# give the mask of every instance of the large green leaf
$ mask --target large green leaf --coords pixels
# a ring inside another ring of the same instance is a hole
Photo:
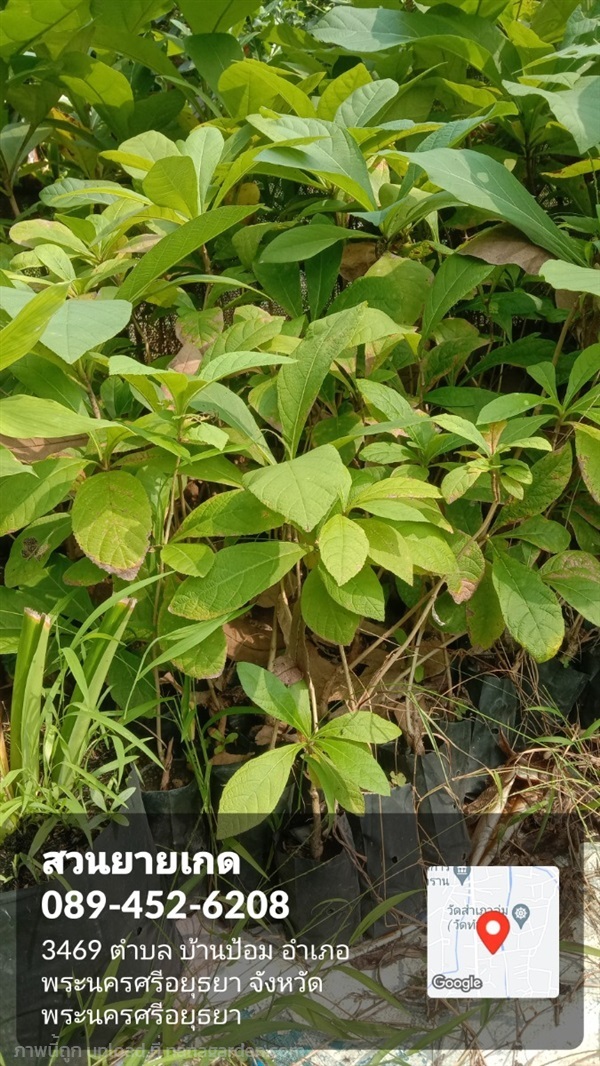
[[[218,92],[232,117],[242,119],[252,113],[258,112],[261,107],[274,108],[275,103],[280,97],[298,116],[311,118],[315,113],[308,96],[290,80],[282,77],[263,62],[248,59],[238,62],[234,62],[223,72],[218,84]]]
[[[360,710],[360,711],[339,715],[319,728],[319,737],[333,737],[343,740],[372,744],[382,744],[395,739],[401,734],[401,730],[393,723],[370,711]]]
[[[481,209],[509,222],[526,234],[536,244],[549,250],[558,258],[577,263],[586,264],[579,244],[560,230],[536,201],[510,172],[500,163],[473,150],[435,149],[422,152],[404,153],[411,162],[423,168],[432,182],[451,193],[462,202]]]
[[[261,256],[261,263],[278,263],[297,262],[312,258],[320,252],[343,240],[352,239],[365,239],[372,240],[371,235],[349,230],[343,227],[321,223],[313,223],[307,226],[297,227],[280,234],[266,246]]]
[[[244,484],[266,507],[307,531],[312,530],[336,502],[349,490],[350,476],[337,451],[332,445],[324,445],[293,460],[252,472],[244,476]]]
[[[126,326],[131,316],[132,305],[126,300],[94,300],[82,298],[69,299],[64,303],[64,296],[60,299],[60,293],[65,290],[65,285],[60,284],[38,295],[20,290],[3,289],[2,299],[3,307],[12,315],[21,316],[35,303],[39,307],[38,301],[45,295],[50,303],[50,294],[54,294],[55,310],[40,335],[33,325],[33,336],[66,362],[70,364],[76,362],[82,355],[113,337]],[[4,363],[5,353],[3,345],[0,366]],[[23,322],[24,337],[27,338],[27,326]]]
[[[240,767],[226,784],[221,797],[217,825],[217,838],[224,838],[238,835],[261,823],[276,807],[288,782],[289,775],[296,757],[301,750],[301,744],[291,744],[264,753]]]
[[[202,0],[201,5],[195,0],[182,0],[178,5],[194,33],[211,33],[227,31],[258,9],[261,5],[261,0]]]
[[[92,105],[102,120],[122,139],[129,134],[129,121],[134,111],[134,99],[132,90],[128,80],[120,71],[97,59],[76,51],[71,51],[63,58],[60,79],[75,103],[80,99]]]
[[[243,606],[266,589],[275,584],[291,569],[304,553],[298,545],[272,541],[238,545],[225,548],[218,552],[214,563],[206,578],[187,578],[175,594],[169,608],[172,613],[195,620],[211,619]]]
[[[244,691],[251,701],[266,714],[276,718],[304,734],[309,734],[311,730],[310,710],[307,719],[303,714],[292,692],[280,679],[268,671],[254,664],[241,662],[237,665],[238,675]]]
[[[177,540],[193,537],[249,536],[275,529],[283,524],[284,517],[271,511],[248,490],[235,490],[230,492],[216,494],[212,496],[189,514],[179,528],[176,535]]]
[[[118,290],[119,298],[138,303],[152,282],[171,268],[194,253],[204,244],[243,220],[254,211],[254,207],[244,206],[242,207],[222,207],[213,210],[208,214],[192,220],[163,238],[156,246],[146,253]]]
[[[143,179],[142,187],[146,195],[157,205],[172,208],[191,220],[199,213],[197,176],[193,161],[189,156],[171,156],[156,161]]]
[[[266,440],[247,405],[237,393],[218,382],[211,382],[191,401],[189,406],[194,410],[216,414],[223,422],[239,431],[253,447],[260,462],[275,462]]]
[[[362,55],[381,51],[396,50],[402,46],[424,41],[436,45],[446,53],[453,53],[485,73],[493,80],[498,80],[497,68],[501,65],[503,52],[506,51],[505,42],[493,22],[475,16],[446,12],[442,15],[428,13],[391,10],[382,7],[366,10],[337,6],[328,12],[311,32],[318,40],[339,46],[352,53]]]
[[[216,168],[219,163],[224,147],[224,138],[219,130],[209,126],[201,127],[192,130],[182,148],[184,158],[188,157],[192,160],[196,174],[197,198],[199,213],[205,211],[210,198],[209,191]]]
[[[433,285],[427,292],[422,325],[422,335],[425,340],[439,324],[450,309],[489,277],[495,267],[462,255],[453,254],[446,258],[436,275]]]
[[[43,5],[36,0],[10,0],[0,14],[0,56],[7,58],[36,41],[42,40],[54,60],[68,41],[77,34],[78,30],[88,23],[90,17],[88,0],[44,0]]]
[[[0,421],[1,431],[4,436],[12,438],[26,438],[41,437],[56,439],[85,434],[91,434],[97,430],[112,427],[115,423],[102,419],[94,419],[76,412],[53,400],[19,394],[0,400]]]
[[[368,556],[377,566],[381,566],[409,584],[413,583],[413,567],[412,560],[408,545],[398,530],[388,523],[374,518],[357,520],[356,524],[362,528],[368,539]]]
[[[338,294],[330,307],[330,313],[337,313],[366,301],[370,308],[376,308],[388,315],[396,323],[406,326],[414,325],[421,313],[433,278],[432,272],[422,263],[394,256],[383,255],[369,270],[366,275],[357,279]]]
[[[541,568],[540,573],[543,580],[574,609],[593,625],[600,626],[600,563],[593,555],[580,551],[566,551],[548,560]]]
[[[532,481],[525,489],[523,498],[512,502],[503,508],[500,520],[502,524],[541,514],[560,496],[568,483],[571,475],[572,463],[571,448],[567,445],[559,451],[546,454],[531,467]]]
[[[577,460],[583,480],[590,494],[596,502],[600,504],[600,430],[594,427],[586,425],[579,425],[575,431]]]
[[[334,121],[343,127],[352,128],[367,127],[374,124],[376,117],[386,105],[390,103],[399,92],[399,84],[388,77],[359,86],[344,100],[335,113]]]
[[[303,585],[301,597],[301,610],[303,619],[308,628],[324,640],[337,644],[348,645],[353,639],[361,619],[359,615],[343,607],[330,596],[324,585],[319,571],[315,569],[309,572]]]
[[[2,288],[1,308],[10,313],[10,302],[16,295],[17,301],[21,300],[20,306],[14,303],[13,320],[0,331],[0,370],[4,370],[27,354],[41,338],[51,319],[65,301],[69,287],[69,283],[62,283],[50,287],[36,294],[28,294],[16,289]]]
[[[330,597],[343,608],[356,614],[383,621],[385,614],[385,601],[382,587],[372,568],[367,565],[355,576],[341,585],[324,569],[320,569],[320,576],[323,584]]]
[[[544,583],[539,573],[524,565],[505,552],[495,548],[492,575],[493,582],[507,628],[516,641],[520,644],[539,662],[544,662],[552,658],[559,650],[564,637],[564,622],[562,612],[556,596]]]
[[[596,296],[600,296],[600,271],[595,269],[582,267],[559,260],[547,260],[539,270],[540,276],[556,289],[590,293]]]
[[[504,86],[512,96],[541,96],[548,104],[555,117],[572,136],[579,152],[583,155],[600,144],[600,109],[598,105],[598,86],[597,77],[582,77],[573,88],[557,91],[551,91],[538,87],[512,82],[505,82]]]
[[[257,162],[298,172],[307,171],[313,174],[320,180],[332,183],[355,199],[367,210],[374,209],[375,203],[369,173],[364,159],[359,147],[348,131],[334,124],[315,119],[309,119],[292,116],[283,116],[279,119],[263,118],[259,115],[251,115],[248,120],[267,137],[277,143],[271,147],[262,149],[256,158]]]
[[[22,473],[0,482],[0,535],[13,532],[26,526],[39,517],[45,515],[65,499],[84,465],[82,460],[69,458],[46,459],[35,464],[35,474]]]
[[[201,76],[213,92],[218,93],[218,86],[221,75],[232,63],[243,60],[244,56],[240,43],[232,34],[203,32],[185,37],[181,42]]]
[[[114,471],[98,474],[88,479],[79,487],[72,509],[73,532],[82,551],[99,567],[126,580],[135,578],[146,556],[152,524],[152,517],[149,499],[141,482],[132,475],[123,471]]]
[[[356,308],[349,312],[332,315],[311,325],[305,338],[294,352],[294,362],[283,366],[279,373],[277,387],[279,409],[283,431],[291,456],[295,455],[306,420],[331,365],[353,341],[363,314],[362,308]]]
[[[339,514],[329,519],[322,528],[318,539],[322,562],[329,573],[339,584],[343,584],[358,573],[365,564],[369,548],[369,542],[365,533],[359,524]]]
[[[471,644],[484,650],[488,650],[502,634],[505,628],[505,624],[497,594],[492,579],[492,567],[487,563],[484,574],[472,597],[468,601],[466,607],[466,614],[468,633]]]

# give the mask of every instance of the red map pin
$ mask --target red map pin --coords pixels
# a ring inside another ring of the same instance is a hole
[[[510,923],[507,917],[502,913],[498,911],[489,911],[481,914],[476,923],[476,930],[479,937],[486,948],[492,955],[496,953],[504,942],[510,930]]]

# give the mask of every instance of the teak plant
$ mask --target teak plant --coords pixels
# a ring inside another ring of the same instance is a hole
[[[167,686],[218,678],[227,670],[229,628],[259,603],[271,611],[272,648],[266,667],[284,650],[307,687],[293,697],[296,717],[309,695],[312,719],[293,724],[300,739],[261,756],[290,769],[294,747],[329,807],[354,803],[334,757],[325,755],[343,718],[325,720],[337,692],[352,718],[357,753],[383,724],[365,716],[387,674],[415,682],[425,635],[445,651],[457,640],[481,652],[504,645],[541,663],[576,648],[579,631],[599,625],[600,443],[598,212],[597,12],[588,0],[558,16],[554,0],[422,6],[305,5],[293,0],[259,11],[260,4],[158,0],[141,6],[71,0],[58,20],[51,0],[42,22],[10,0],[0,14],[0,54],[7,69],[7,125],[0,139],[3,190],[11,213],[2,262],[0,533],[9,537],[0,639],[3,652],[16,653],[24,608],[59,615],[70,631],[90,613],[98,595],[134,592],[138,601],[107,676],[126,721],[155,713],[159,753],[163,755],[161,708]],[[312,676],[315,646],[325,652],[330,675],[316,694]],[[278,688],[279,715],[292,701]]]

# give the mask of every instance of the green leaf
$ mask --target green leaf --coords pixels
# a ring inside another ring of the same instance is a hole
[[[327,120],[332,120],[343,102],[348,99],[353,92],[362,85],[369,84],[372,80],[371,76],[363,63],[357,63],[329,82],[318,101],[317,112],[318,117]]]
[[[232,118],[243,119],[265,107],[274,109],[275,103],[279,97],[299,116],[309,118],[314,115],[314,110],[307,95],[291,81],[279,75],[265,63],[257,60],[245,59],[240,62],[234,62],[223,72],[218,84],[218,92]]]
[[[435,277],[433,285],[427,292],[421,330],[423,338],[429,337],[451,308],[485,281],[494,272],[494,266],[463,255],[451,254],[443,262]]]
[[[473,595],[468,601],[466,607],[467,626],[470,640],[473,646],[488,650],[502,634],[505,628],[505,624],[497,594],[492,579],[492,567],[487,563],[484,575]]]
[[[220,801],[217,825],[217,835],[219,839],[232,837],[244,832],[261,823],[267,815],[274,811],[285,789],[294,761],[303,747],[299,744],[291,744],[267,752],[241,766],[226,784]]]
[[[575,428],[576,450],[577,458],[582,478],[590,494],[596,503],[600,503],[600,430],[594,427],[586,425],[580,425]]]
[[[4,370],[27,354],[41,338],[53,316],[65,301],[69,287],[69,283],[61,283],[50,287],[34,295],[29,295],[19,290],[2,288],[2,309],[10,312],[10,300],[13,293],[18,297],[27,297],[20,300],[20,306],[15,303],[14,318],[0,332],[0,370]]]
[[[568,407],[573,399],[587,381],[600,371],[600,344],[594,344],[587,348],[578,356],[573,364],[570,374],[563,404]]]
[[[3,435],[12,438],[31,438],[40,436],[51,439],[92,433],[97,430],[112,427],[114,423],[101,419],[94,419],[77,413],[53,400],[20,394],[6,397],[0,401],[0,423]]]
[[[555,259],[546,261],[539,269],[540,276],[556,289],[589,293],[600,297],[600,270],[578,266],[562,260]]]
[[[372,236],[338,226],[321,223],[313,223],[288,230],[280,234],[266,246],[261,256],[261,263],[276,263],[299,262],[311,258],[320,252],[343,240],[354,239],[365,239],[372,240]]]
[[[460,604],[470,600],[475,593],[484,576],[485,570],[485,560],[479,545],[465,533],[459,532],[451,535],[450,542],[456,556],[458,569],[456,573],[450,573],[447,577],[447,585],[449,593],[455,603]]]
[[[339,6],[329,11],[312,31],[313,36],[326,43],[337,45],[352,53],[360,55],[383,51],[395,50],[403,46],[429,40],[447,52],[458,56],[496,80],[503,42],[495,26],[484,19],[457,13],[440,15],[415,11],[407,12],[379,7],[373,10],[357,10]]]
[[[216,414],[223,422],[237,430],[252,444],[261,462],[275,462],[267,443],[252,414],[242,397],[227,387],[217,382],[210,382],[189,404],[190,408],[197,411]]]
[[[243,483],[264,505],[307,531],[312,530],[330,509],[336,500],[340,499],[349,488],[350,476],[337,451],[332,445],[325,445],[293,460],[252,472],[244,476]]]
[[[366,561],[369,545],[367,537],[359,525],[338,513],[329,519],[321,530],[318,540],[322,562],[329,573],[339,584],[343,584],[359,573]]]
[[[428,499],[434,499],[440,497],[440,491],[434,486],[425,481],[409,477],[400,472],[396,475],[376,482],[359,491],[353,498],[352,507],[362,507],[370,501],[388,499],[392,500],[399,499],[413,500]]]
[[[510,536],[524,541],[537,547],[546,552],[553,553],[563,552],[568,548],[571,537],[565,526],[555,521],[550,520],[540,515],[531,518],[524,521],[514,529],[510,531]]]
[[[336,717],[319,728],[319,737],[333,737],[343,740],[372,744],[383,744],[398,738],[401,734],[401,730],[393,723],[368,710],[358,710],[360,711],[346,713]]]
[[[207,576],[203,578],[187,578],[175,594],[169,608],[172,613],[195,620],[206,620],[214,618],[243,606],[266,589],[277,583],[305,553],[298,545],[273,541],[237,545],[220,549]]]
[[[326,753],[340,775],[345,781],[349,781],[364,790],[380,795],[389,795],[391,790],[390,784],[384,772],[368,749],[361,744],[348,740],[343,740],[328,736],[323,739],[319,736],[317,743],[319,748]]]
[[[134,99],[132,89],[126,77],[119,70],[80,52],[70,51],[62,60],[59,78],[66,87],[76,104],[78,97],[92,105],[102,120],[122,139],[129,134],[129,121],[134,111]]]
[[[64,303],[64,295],[37,339],[67,363],[72,364],[88,351],[99,346],[119,333],[128,324],[132,311],[131,303],[123,300],[103,300],[80,298],[69,299]],[[4,308],[9,314],[18,316],[6,329],[10,328],[43,294],[35,295],[29,292],[4,289],[2,299]],[[59,289],[66,291],[64,285],[57,285],[46,291],[45,296]],[[2,347],[1,367],[6,352]],[[30,341],[29,349],[36,343]]]
[[[339,243],[307,260],[304,269],[311,320],[317,319],[324,309],[329,301],[338,278],[342,255],[342,249]]]
[[[408,545],[413,564],[423,570],[431,573],[445,575],[457,573],[457,562],[455,556],[446,539],[440,531],[429,525],[412,522],[402,522],[400,526],[400,530]]]
[[[434,422],[450,432],[455,434],[469,441],[483,450],[486,455],[490,455],[490,448],[489,444],[485,439],[482,434],[472,422],[458,416],[448,415],[443,415],[432,418]]]
[[[188,576],[203,577],[208,573],[215,559],[215,554],[208,545],[200,544],[179,544],[169,543],[162,549],[161,558],[166,565],[178,573]]]
[[[180,153],[175,143],[163,134],[155,130],[149,130],[122,142],[117,150],[108,150],[103,152],[102,156],[118,163],[133,178],[143,180],[157,161],[170,157],[179,157]]]
[[[36,519],[46,514],[64,500],[80,473],[84,464],[80,459],[59,459],[44,460],[35,464],[35,475],[25,473],[13,476],[0,484],[0,535],[13,532],[26,526]]]
[[[206,126],[200,126],[193,130],[189,135],[182,148],[185,157],[191,158],[195,169],[198,210],[202,212],[206,210],[209,198],[209,191],[214,174],[221,157],[225,142],[222,134],[217,128]]]
[[[25,528],[13,541],[4,572],[4,581],[7,587],[34,586],[39,583],[45,573],[44,567],[52,551],[64,541],[71,531],[71,522],[70,515],[61,513],[48,515],[37,519]]]
[[[4,478],[24,474],[35,474],[33,467],[22,463],[17,459],[9,449],[0,444],[0,478]]]
[[[291,317],[300,317],[303,313],[303,301],[300,268],[296,262],[276,264],[255,261],[252,268],[258,281],[269,297],[287,311]]]
[[[160,206],[171,208],[191,219],[199,213],[198,192],[198,183],[194,164],[190,156],[172,156],[157,160],[143,179],[142,186],[144,192],[152,202]]]
[[[307,736],[312,732],[311,726],[310,711],[307,719],[302,715],[301,710],[289,688],[277,677],[268,671],[256,665],[249,663],[239,663],[237,667],[238,674],[243,690],[252,702],[267,714],[283,722]]]
[[[398,83],[388,78],[383,78],[357,87],[340,105],[335,113],[334,121],[342,127],[351,128],[367,127],[374,124],[376,117],[383,109],[389,103],[398,95],[399,89]]]
[[[571,448],[567,445],[558,452],[548,453],[531,466],[532,482],[525,489],[523,498],[512,502],[503,508],[501,519],[502,524],[541,514],[561,495],[570,479],[572,466]]]
[[[408,259],[384,256],[371,267],[366,275],[359,278],[349,285],[336,297],[331,306],[330,313],[340,312],[366,301],[370,308],[382,311],[396,323],[405,326],[414,325],[421,314],[433,277],[431,271],[422,263]]]
[[[103,570],[127,580],[134,580],[146,556],[152,524],[151,508],[146,492],[141,483],[131,474],[121,471],[98,474],[84,481],[78,490],[72,509],[73,532],[82,551]]]
[[[447,502],[451,503],[463,496],[474,485],[488,468],[488,462],[482,458],[465,463],[461,461],[456,467],[444,476],[441,485],[442,494]]]
[[[89,8],[87,0],[45,0],[42,7],[34,0],[10,0],[4,7],[0,24],[0,55],[5,59],[25,48],[28,44],[42,40],[53,60],[59,55],[63,48],[89,20]]]
[[[586,552],[574,551],[566,551],[546,561],[539,572],[544,582],[551,586],[555,592],[588,621],[596,626],[600,626],[600,564],[594,556]]]
[[[153,281],[198,250],[204,244],[243,220],[255,210],[251,205],[238,207],[222,207],[214,209],[208,214],[192,220],[173,232],[162,238],[156,246],[146,253],[117,291],[120,298],[135,303],[139,301]]]
[[[560,606],[554,594],[544,583],[539,573],[522,564],[494,546],[494,560],[492,570],[492,578],[506,626],[514,639],[526,649],[537,662],[544,662],[552,658],[559,650],[564,637],[564,621]]]
[[[63,210],[80,207],[89,204],[105,204],[109,205],[121,201],[132,201],[139,205],[149,206],[150,202],[146,197],[125,186],[105,179],[91,180],[86,180],[74,178],[65,178],[40,190],[40,200],[48,206]]]
[[[382,587],[373,570],[369,566],[365,566],[357,575],[340,586],[325,569],[320,568],[320,576],[323,584],[330,597],[343,608],[356,614],[383,621],[385,617],[385,601]]]
[[[353,639],[361,619],[359,615],[343,607],[330,596],[324,585],[319,571],[315,569],[309,572],[303,585],[301,597],[301,613],[306,626],[319,637],[334,644],[349,645]]]
[[[522,415],[527,411],[545,402],[545,398],[539,395],[514,392],[496,398],[484,406],[480,412],[477,419],[478,425],[487,425],[495,422],[499,422]]]
[[[403,153],[413,163],[423,168],[432,182],[451,193],[462,202],[481,209],[505,220],[524,232],[535,243],[553,253],[558,258],[577,263],[585,262],[578,243],[560,230],[536,201],[519,182],[501,163],[472,150],[436,149],[428,152]]]
[[[250,120],[254,126],[280,143],[261,150],[256,159],[258,163],[314,174],[320,182],[327,181],[340,188],[367,210],[372,210],[375,205],[369,174],[364,158],[356,142],[346,129],[314,119],[287,119],[282,131],[283,118],[280,122],[251,115]],[[285,139],[297,141],[292,147],[285,144]]]
[[[182,38],[181,42],[200,75],[212,91],[218,94],[218,86],[221,75],[232,63],[243,60],[244,54],[239,41],[232,35],[228,33],[210,33],[203,30],[199,33]]]
[[[294,350],[294,362],[283,366],[278,375],[278,403],[284,435],[292,458],[296,453],[304,425],[323,382],[333,363],[352,342],[362,318],[362,308],[356,308],[350,312],[329,316],[309,326],[306,337]]]
[[[271,511],[248,490],[239,490],[213,495],[188,515],[177,531],[176,540],[195,537],[247,536],[269,531],[283,525],[284,517]]]
[[[504,82],[504,86],[511,96],[541,96],[548,104],[551,111],[557,120],[571,134],[580,154],[584,155],[600,143],[600,115],[598,107],[598,83],[594,76],[580,78],[577,84],[572,88],[559,91],[551,91],[537,86],[525,85],[511,81]]]
[[[400,533],[391,524],[371,518],[358,520],[354,524],[362,528],[368,539],[368,556],[377,566],[381,566],[410,585],[413,583],[413,567],[408,545]]]

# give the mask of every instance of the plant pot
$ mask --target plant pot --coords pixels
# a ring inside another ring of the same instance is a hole
[[[362,899],[361,913],[363,920],[380,904],[404,893],[415,893],[399,901],[366,929],[366,935],[374,937],[384,935],[399,928],[399,915],[415,915],[425,908],[424,887],[417,819],[412,786],[405,785],[391,789],[391,796],[365,795],[365,813],[362,817],[351,816],[349,820],[358,853],[365,856],[365,878],[366,891]]]
[[[289,907],[289,916],[286,920],[294,936],[302,942],[311,945],[345,943],[360,921],[360,899],[361,891],[356,866],[346,848],[330,838],[330,848],[334,853],[320,860],[316,860],[305,855],[297,844],[291,850],[282,844],[278,848],[276,858],[277,876],[282,888],[288,893]],[[347,841],[351,841],[351,833],[345,815],[337,821]]]
[[[147,815],[149,827],[156,847],[160,850],[204,850],[206,846],[207,834],[202,818],[200,793],[196,779],[193,779],[180,787],[169,789],[144,789],[141,794],[144,808]]]
[[[136,863],[131,874],[70,877],[68,868],[63,877],[22,889],[0,893],[0,1002],[2,1009],[0,1025],[0,1049],[7,1064],[15,1061],[17,1045],[49,1045],[51,1033],[57,1031],[43,1022],[42,1009],[78,1008],[77,997],[68,997],[65,991],[43,991],[42,976],[98,978],[114,973],[115,962],[111,962],[111,947],[126,940],[129,946],[126,963],[120,963],[117,972],[132,977],[147,976],[158,963],[134,957],[140,945],[146,945],[151,957],[159,944],[171,944],[173,959],[160,962],[165,976],[178,974],[182,965],[176,946],[178,937],[174,922],[162,920],[160,924],[143,918],[137,919],[119,909],[111,910],[111,904],[122,904],[135,889],[143,893],[161,887],[158,876],[146,876],[143,864]],[[95,853],[106,852],[108,859],[115,852],[147,852],[154,856],[154,848],[138,787],[124,807],[129,819],[126,824],[112,823],[100,833],[89,850]],[[45,892],[53,888],[63,896],[71,887],[84,895],[98,888],[106,894],[106,906],[97,918],[82,917],[76,921],[63,915],[53,920],[45,918],[41,911],[41,901]],[[80,960],[58,956],[53,961],[44,961],[42,943],[53,940],[57,947],[65,942],[99,940],[103,946],[97,957]],[[103,1025],[101,1038],[93,1038],[98,1045],[113,1038],[117,1031]],[[85,1048],[86,1039],[80,1031],[71,1041]],[[119,1002],[140,998],[140,993],[129,996],[119,991]],[[85,991],[80,998],[91,999],[91,992]],[[36,1061],[44,1063],[49,1059],[38,1055]],[[137,784],[132,774],[128,783]]]

